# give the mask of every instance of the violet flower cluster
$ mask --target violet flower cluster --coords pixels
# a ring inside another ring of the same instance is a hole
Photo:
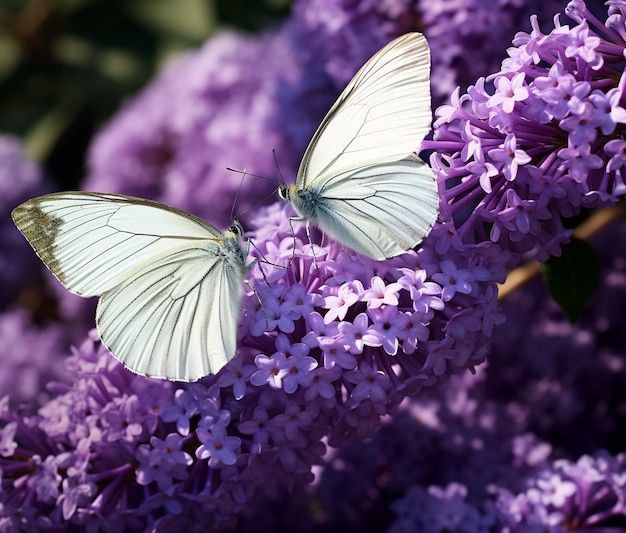
[[[300,490],[285,489],[277,496],[257,495],[251,503],[250,516],[242,520],[237,531],[249,533],[271,530],[287,530],[296,519],[300,532],[351,531],[370,533],[381,531],[417,531],[458,533],[572,531],[615,533],[626,529],[624,423],[626,369],[623,364],[626,333],[622,325],[626,295],[626,221],[621,221],[593,241],[604,266],[600,288],[577,325],[571,324],[548,295],[545,286],[537,280],[505,299],[502,307],[508,321],[494,329],[494,347],[487,364],[478,368],[476,375],[457,375],[443,386],[430,388],[402,406],[390,422],[382,426],[370,441],[348,443],[326,457],[327,463],[314,485]]]
[[[571,235],[561,220],[579,214],[581,209],[613,205],[626,191],[622,176],[626,111],[624,107],[624,18],[626,7],[622,2],[610,2],[606,25],[590,13],[581,0],[568,3],[566,13],[577,22],[573,25],[562,25],[557,15],[554,30],[542,34],[536,15],[531,18],[532,32],[517,34],[500,71],[481,79],[464,94],[453,93],[451,104],[439,108],[433,141],[422,146],[435,149],[430,162],[447,185],[444,196],[449,204],[473,212],[458,228],[459,237],[465,242],[491,241],[514,253],[514,262],[526,253],[541,260],[560,253],[560,244]]]

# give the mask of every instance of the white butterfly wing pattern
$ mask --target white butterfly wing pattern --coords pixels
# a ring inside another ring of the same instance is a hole
[[[431,169],[420,161],[402,160],[348,171],[338,177],[324,192],[323,202],[317,202],[317,208],[314,216],[320,229],[351,248],[374,259],[380,260],[400,254],[417,245],[432,227],[437,211],[437,198],[433,194]],[[308,198],[306,193],[299,198]],[[300,210],[305,212],[306,207]]]
[[[245,254],[239,242],[239,230],[222,233],[195,216],[156,202],[120,195],[77,192],[51,194],[30,200],[19,206],[12,213],[14,221],[41,259],[66,288],[82,296],[101,296],[95,321],[103,343],[127,368],[141,375],[181,381],[194,381],[217,371],[235,356],[238,319],[244,276],[251,266],[245,264]]]
[[[339,97],[318,128],[304,154],[294,187],[281,187],[279,193],[282,198],[290,200],[301,218],[315,223],[326,233],[348,246],[377,260],[396,256],[417,245],[429,231],[438,216],[439,198],[432,170],[413,153],[430,129],[432,117],[429,80],[430,54],[426,39],[420,33],[409,33],[394,40],[374,55],[358,72]]]

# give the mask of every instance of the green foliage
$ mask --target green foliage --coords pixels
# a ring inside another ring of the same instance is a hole
[[[562,254],[558,257],[552,257],[541,266],[544,279],[553,298],[562,308],[572,323],[579,318],[589,299],[595,292],[600,280],[600,263],[596,253],[588,243],[580,239],[572,238],[571,242],[562,246]]]
[[[118,109],[125,99],[139,91],[155,74],[164,60],[178,52],[201,45],[220,26],[226,25],[256,31],[279,20],[288,12],[288,0],[236,0],[4,0],[0,5],[0,133],[13,133],[23,138],[31,155],[40,162],[66,187],[76,186],[82,177],[84,153],[95,130]]]

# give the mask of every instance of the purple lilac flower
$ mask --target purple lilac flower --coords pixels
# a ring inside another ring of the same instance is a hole
[[[559,255],[559,244],[570,236],[561,219],[578,214],[581,209],[613,205],[624,193],[620,142],[626,129],[626,113],[623,91],[624,41],[613,29],[617,17],[624,17],[624,6],[619,3],[611,4],[606,26],[589,12],[584,2],[571,2],[566,11],[575,21],[573,25],[563,25],[557,16],[553,31],[543,34],[536,16],[531,17],[532,32],[517,34],[499,71],[492,74],[482,79],[441,111],[435,124],[434,141],[423,143],[423,148],[435,149],[430,162],[447,186],[442,194],[459,212],[463,207],[472,209],[472,213],[459,228],[459,235],[464,242],[488,239],[515,253],[511,258],[516,263],[524,253],[544,260],[551,254]]]
[[[623,361],[626,331],[623,327],[626,278],[626,221],[621,220],[591,241],[604,266],[600,286],[578,324],[571,324],[539,281],[528,284],[502,302],[507,322],[494,328],[494,342],[488,365],[477,368],[477,375],[456,376],[444,386],[429,388],[404,405],[391,422],[380,427],[369,442],[344,443],[338,450],[330,452],[317,484],[306,494],[281,492],[276,500],[256,499],[251,502],[253,519],[246,520],[240,531],[259,531],[251,525],[263,511],[274,530],[292,522],[279,509],[301,508],[300,525],[323,530],[372,532],[384,530],[439,531],[442,521],[465,517],[463,532],[528,531],[620,531],[626,527],[624,500],[624,422],[626,370]],[[309,515],[306,510],[320,507],[319,512]]]
[[[40,267],[40,264],[29,246],[11,220],[10,213],[18,204],[32,197],[49,191],[49,185],[46,181],[40,168],[28,158],[21,143],[16,138],[6,135],[0,135],[0,273],[3,282],[0,294],[0,308],[5,308],[19,293],[34,276]]]
[[[531,14],[540,12],[547,20],[563,8],[563,2],[558,0],[543,1],[539,0],[514,1],[502,0],[449,0],[445,2],[418,1],[418,9],[424,25],[424,32],[430,44],[432,52],[432,79],[437,80],[432,86],[434,102],[438,105],[447,101],[458,85],[464,90],[478,78],[498,68],[512,35],[523,28],[521,24],[529,19]]]
[[[50,395],[45,389],[46,384],[52,381],[66,380],[68,376],[63,360],[65,356],[67,340],[61,327],[53,325],[41,327],[32,324],[32,317],[24,310],[15,309],[0,314],[0,396],[10,395],[13,402],[31,404],[34,408],[49,401]]]

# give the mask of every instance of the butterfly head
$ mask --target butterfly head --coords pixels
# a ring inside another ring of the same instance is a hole
[[[243,229],[238,220],[234,220],[228,230],[224,234],[225,239],[232,239],[239,240],[243,235]]]
[[[292,201],[293,197],[297,194],[297,188],[295,185],[291,185],[281,184],[278,188],[277,192],[280,199],[284,201]]]

